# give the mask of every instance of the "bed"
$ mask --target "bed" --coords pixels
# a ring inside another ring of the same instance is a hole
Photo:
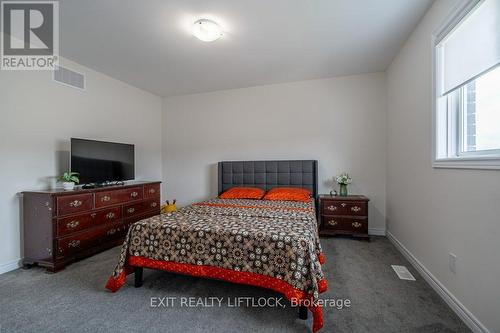
[[[124,285],[127,274],[135,273],[135,287],[142,286],[142,268],[148,268],[251,285],[277,291],[299,306],[299,316],[303,319],[307,318],[307,308],[313,313],[313,333],[323,326],[322,308],[318,302],[319,294],[326,290],[327,283],[321,267],[325,260],[320,246],[316,217],[317,179],[317,161],[309,160],[293,161],[253,161],[219,162],[218,167],[218,195],[231,187],[251,186],[269,190],[276,187],[301,187],[311,191],[312,197],[309,202],[256,200],[252,199],[212,199],[190,205],[175,212],[152,217],[135,223],[131,226],[124,242],[118,263],[105,288],[114,292]]]

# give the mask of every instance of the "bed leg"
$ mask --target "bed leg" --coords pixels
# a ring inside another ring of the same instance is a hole
[[[308,316],[308,310],[306,306],[300,306],[299,309],[299,318],[303,320],[307,320]]]
[[[143,284],[143,268],[141,267],[135,267],[134,270],[135,283],[135,287],[138,288],[142,286]]]

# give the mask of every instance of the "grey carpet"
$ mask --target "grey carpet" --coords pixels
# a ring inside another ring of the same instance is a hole
[[[126,285],[115,294],[105,291],[104,285],[117,260],[119,248],[115,248],[71,265],[57,274],[47,274],[42,268],[20,269],[0,276],[0,332],[183,332],[309,332],[312,320],[303,321],[297,318],[296,308],[265,308],[229,307],[225,301],[222,307],[189,308],[177,306],[168,308],[150,308],[151,297],[216,297],[233,299],[237,297],[280,297],[280,295],[264,289],[184,276],[157,271],[145,270],[143,288],[133,288],[133,276],[129,277]],[[329,289],[321,298],[350,299],[352,306],[340,310],[325,308],[325,326],[321,332],[470,332],[467,328],[389,242],[385,237],[373,237],[371,243],[345,238],[331,238],[321,241],[328,259],[324,267],[329,283]],[[391,268],[391,264],[407,265],[416,278],[416,282],[399,280]]]

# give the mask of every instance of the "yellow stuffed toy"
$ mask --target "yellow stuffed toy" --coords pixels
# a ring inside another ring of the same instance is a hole
[[[175,198],[171,204],[168,199],[167,201],[166,199],[166,204],[162,205],[161,208],[161,212],[162,214],[169,213],[177,211],[176,203],[176,199]]]

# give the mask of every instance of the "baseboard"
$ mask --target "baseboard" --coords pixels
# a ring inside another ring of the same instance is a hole
[[[369,235],[380,236],[385,236],[386,234],[386,229],[384,228],[370,228],[368,229],[368,233]]]
[[[21,259],[17,259],[3,264],[0,264],[0,274],[3,274],[13,270],[17,269],[21,267]]]
[[[443,285],[401,242],[389,231],[387,231],[387,237],[391,242],[413,266],[439,295],[472,331],[476,333],[490,333],[490,331]]]

